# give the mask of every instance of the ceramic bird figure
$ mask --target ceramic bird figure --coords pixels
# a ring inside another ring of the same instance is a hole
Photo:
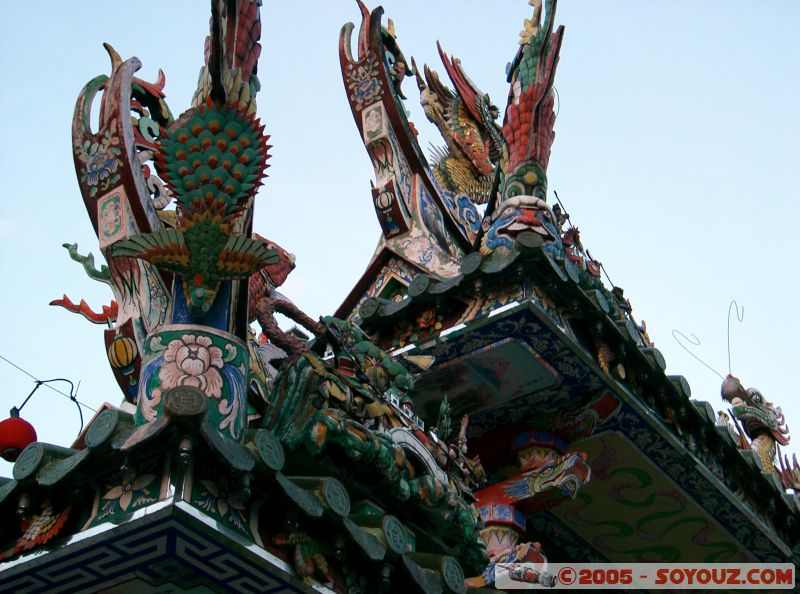
[[[495,123],[499,110],[492,103],[488,95],[480,91],[463,70],[459,58],[450,59],[437,43],[440,56],[447,72],[455,88],[455,93],[440,81],[438,74],[426,65],[424,69],[424,81],[412,59],[412,64],[420,91],[420,100],[427,118],[438,127],[446,143],[446,148],[433,148],[433,173],[440,185],[447,190],[468,195],[474,203],[486,203],[490,192],[494,174],[494,165],[500,158],[503,142],[499,127]]]

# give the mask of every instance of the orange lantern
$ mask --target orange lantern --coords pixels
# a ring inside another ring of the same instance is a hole
[[[123,335],[119,335],[114,338],[107,351],[109,361],[113,368],[118,369],[122,374],[127,375],[131,374],[134,369],[133,363],[138,353],[138,349],[135,342],[129,337]]]

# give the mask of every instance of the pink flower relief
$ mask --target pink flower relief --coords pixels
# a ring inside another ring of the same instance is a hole
[[[196,387],[204,391],[207,395],[217,398],[221,398],[222,378],[220,372],[223,366],[222,352],[220,348],[212,345],[210,337],[184,334],[181,338],[171,341],[168,345],[163,358],[163,363],[158,375],[162,389],[166,390],[179,385]]]

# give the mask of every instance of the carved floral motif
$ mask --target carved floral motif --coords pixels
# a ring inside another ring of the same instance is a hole
[[[111,515],[120,510],[124,512],[133,504],[134,507],[155,501],[155,499],[147,495],[148,488],[156,477],[155,473],[138,475],[134,469],[127,469],[122,475],[119,484],[113,486],[102,497],[105,502],[102,511],[97,518],[101,519]]]
[[[370,103],[381,95],[382,91],[382,81],[377,77],[378,71],[377,61],[371,56],[366,59],[364,63],[358,66],[352,64],[347,67],[347,85],[351,92],[350,97],[357,105],[357,109],[362,110],[362,105]]]
[[[183,386],[198,389],[207,396],[209,421],[227,437],[238,440],[246,426],[246,393],[245,380],[249,366],[246,345],[230,334],[213,330],[207,327],[175,325],[163,327],[148,338],[143,349],[143,372],[139,387],[137,414],[141,422],[153,422],[162,414],[164,394],[169,390]]]
[[[226,485],[217,483],[210,480],[201,480],[200,502],[198,500],[198,505],[210,512],[219,514],[222,518],[230,521],[241,530],[245,530],[245,518],[243,514],[245,507],[240,498],[234,495],[229,492]]]
[[[120,175],[116,173],[122,162],[118,157],[122,152],[119,146],[119,139],[112,132],[115,126],[115,120],[112,120],[100,141],[91,143],[87,140],[75,147],[80,161],[85,164],[81,174],[81,182],[89,186],[90,196],[95,196],[98,191],[105,191],[119,181]]]
[[[159,379],[164,390],[180,385],[187,385],[201,389],[207,394],[216,398],[221,397],[222,379],[220,372],[223,366],[223,358],[221,348],[212,345],[210,337],[185,334],[179,338],[170,342],[164,354],[164,362],[159,374]]]

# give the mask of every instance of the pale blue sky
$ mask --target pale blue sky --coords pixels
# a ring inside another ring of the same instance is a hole
[[[790,427],[797,426],[791,451],[800,451],[800,405],[795,370],[800,243],[796,229],[800,191],[800,87],[800,4],[786,0],[758,4],[735,1],[605,2],[568,0],[559,5],[557,23],[567,26],[556,82],[561,102],[548,178],[582,231],[584,243],[631,299],[636,317],[647,321],[650,334],[667,358],[669,373],[686,375],[695,396],[720,408],[719,379],[682,352],[670,335],[675,328],[702,338],[698,353],[723,374],[727,372],[726,315],[732,297],[745,307],[745,321],[732,328],[733,372],[785,410]],[[0,87],[0,129],[4,134],[0,157],[4,195],[0,204],[0,273],[4,279],[0,302],[3,324],[0,352],[39,377],[64,376],[82,383],[79,398],[91,406],[121,398],[105,357],[101,327],[46,303],[64,293],[97,309],[112,297],[107,288],[88,279],[60,245],[68,241],[99,252],[81,200],[72,164],[70,125],[76,96],[88,79],[111,70],[101,42],[110,41],[124,58],[137,55],[145,65],[138,76],[152,81],[161,66],[167,74],[167,101],[176,116],[188,106],[202,59],[209,12],[205,2],[48,2],[10,8],[0,23],[0,61],[5,82]],[[339,71],[337,43],[342,23],[360,18],[355,2],[342,0],[296,3],[264,1],[259,114],[273,137],[270,175],[257,200],[255,229],[297,255],[298,264],[283,291],[313,316],[333,312],[365,268],[379,235],[368,188],[373,173],[347,104]],[[465,70],[500,105],[505,105],[504,65],[513,58],[522,21],[532,10],[523,0],[439,2],[385,0],[403,53],[442,72],[434,41],[462,59]],[[73,404],[44,388],[23,411],[45,441],[68,445],[79,428]],[[1,416],[32,389],[34,382],[0,360]],[[403,86],[424,146],[440,140],[419,109],[415,84],[410,78]]]

